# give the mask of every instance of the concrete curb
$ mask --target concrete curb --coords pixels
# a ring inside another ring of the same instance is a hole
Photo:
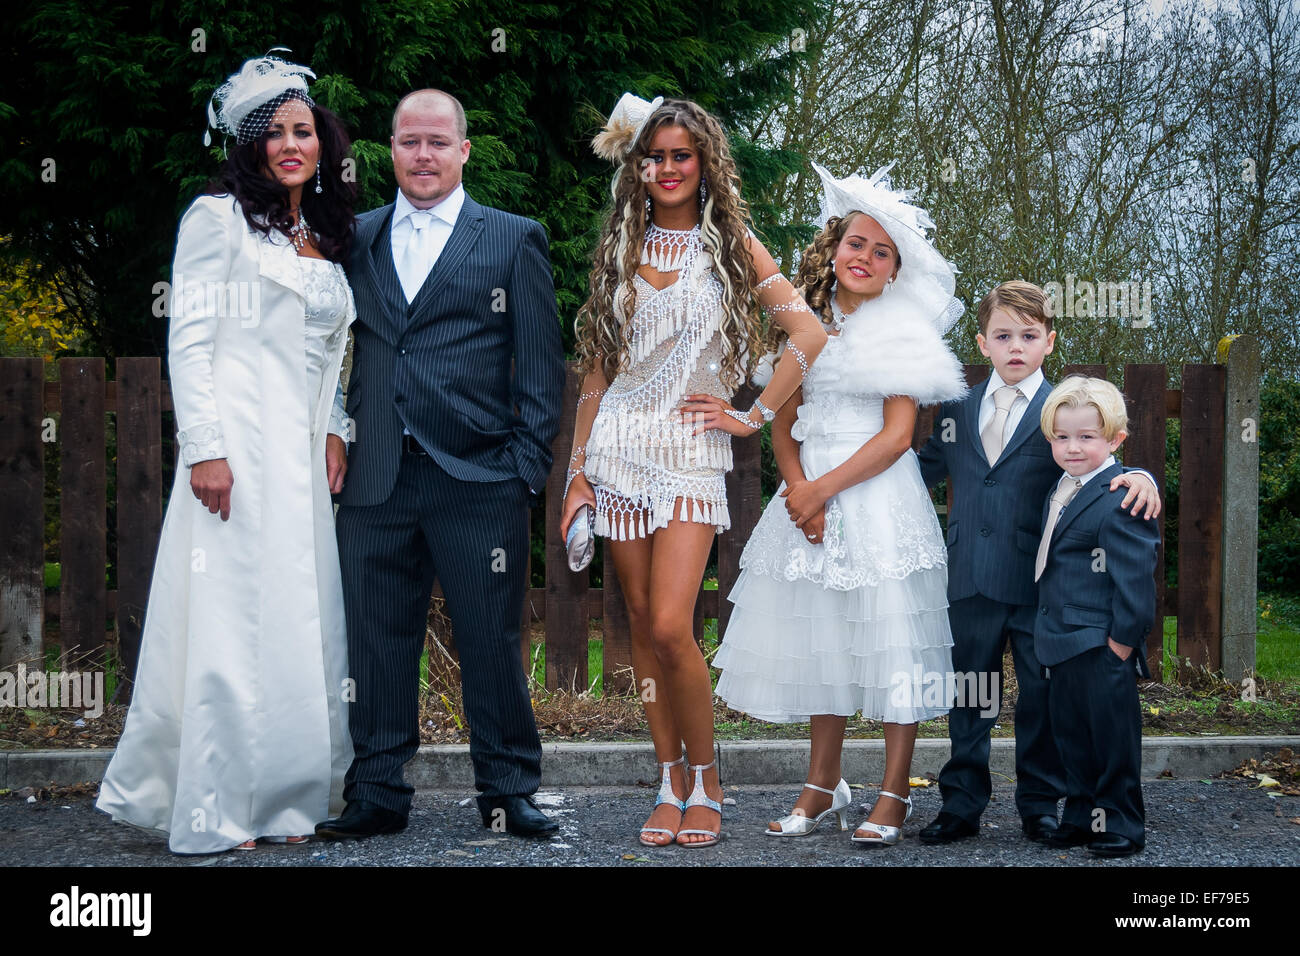
[[[1203,778],[1235,767],[1245,760],[1287,747],[1300,750],[1300,735],[1283,736],[1143,737],[1143,778],[1155,778],[1167,772],[1178,778]],[[651,744],[639,743],[548,743],[543,745],[543,786],[624,786],[658,782]],[[719,741],[717,751],[724,785],[755,784],[799,784],[805,780],[809,745],[807,741]],[[110,750],[49,750],[45,751],[0,751],[0,790],[100,781],[114,752]],[[467,745],[424,745],[406,767],[406,779],[418,789],[473,789],[473,776]],[[872,783],[884,776],[884,740],[849,740],[844,743],[843,766],[846,780]],[[918,739],[912,766],[913,775],[937,774],[949,755],[947,739]],[[996,778],[1014,779],[1015,739],[993,739],[989,767]]]

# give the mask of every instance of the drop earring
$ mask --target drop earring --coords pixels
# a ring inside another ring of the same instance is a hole
[[[699,191],[701,208],[706,204],[708,195],[707,181],[701,176],[700,190]]]
[[[316,180],[315,193],[320,194],[324,191],[321,182],[320,162],[318,161],[316,171]]]

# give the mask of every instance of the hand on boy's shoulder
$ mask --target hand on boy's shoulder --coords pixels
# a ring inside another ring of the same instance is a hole
[[[1143,520],[1149,520],[1158,516],[1162,508],[1162,502],[1158,491],[1153,482],[1143,472],[1127,472],[1112,479],[1108,489],[1113,492],[1124,486],[1129,489],[1120,504],[1120,509],[1129,509],[1132,504],[1130,514],[1136,517],[1144,508]]]

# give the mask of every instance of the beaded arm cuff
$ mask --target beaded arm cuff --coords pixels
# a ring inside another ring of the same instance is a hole
[[[576,475],[585,473],[583,465],[576,468],[570,467],[580,454],[584,456],[584,465],[585,467],[585,446],[578,446],[571,454],[569,461],[570,466],[567,470],[566,475],[566,482],[561,500],[566,500],[569,488]]]

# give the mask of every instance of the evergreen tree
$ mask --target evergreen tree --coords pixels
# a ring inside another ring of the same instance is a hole
[[[572,318],[584,296],[592,246],[607,202],[611,170],[587,146],[622,91],[690,97],[716,113],[729,128],[787,91],[792,64],[802,54],[790,38],[807,27],[822,0],[734,0],[684,11],[643,0],[537,3],[397,0],[393,2],[319,2],[304,8],[261,2],[19,0],[2,43],[9,72],[0,101],[0,139],[8,145],[0,166],[0,246],[10,265],[30,259],[53,282],[86,331],[85,350],[110,356],[162,352],[166,319],[153,315],[155,283],[168,279],[178,217],[219,166],[222,137],[203,147],[204,109],[213,90],[246,59],[281,45],[317,73],[313,96],[341,115],[353,135],[362,210],[391,201],[395,193],[388,144],[392,108],[404,93],[426,85],[447,89],[466,105],[473,150],[465,174],[466,187],[483,203],[539,219],[547,226],[566,342],[572,339]],[[773,210],[760,202],[772,179],[789,169],[792,157],[736,143],[747,195],[756,202],[758,229],[774,224]]]

